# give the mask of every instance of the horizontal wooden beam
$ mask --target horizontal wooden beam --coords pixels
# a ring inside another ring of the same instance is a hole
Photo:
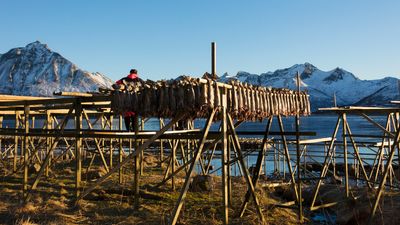
[[[343,112],[347,113],[356,112],[356,113],[361,111],[364,112],[400,112],[400,108],[396,107],[370,107],[352,106],[348,106],[344,107],[340,107],[322,108],[318,108],[319,111],[326,111],[339,112]]]

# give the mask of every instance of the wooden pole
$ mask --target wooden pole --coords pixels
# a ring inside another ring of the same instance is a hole
[[[163,139],[160,139],[160,165],[162,169],[162,166],[163,162],[162,164],[164,157],[164,152]],[[163,119],[161,118],[159,118],[159,129],[161,130],[163,126]]]
[[[368,176],[361,158],[359,152],[358,148],[354,139],[348,123],[346,123],[346,129],[349,135],[350,140],[352,144],[356,158],[361,167],[362,171],[364,177],[366,182],[367,182],[367,187],[368,185],[369,189],[372,189],[372,185],[371,184]]]
[[[227,118],[228,116],[228,128],[229,128],[232,135],[233,141],[234,146],[235,146],[240,165],[242,168],[243,174],[245,179],[248,186],[248,190],[250,190],[253,200],[255,206],[261,223],[265,222],[262,210],[260,206],[260,204],[255,192],[255,188],[249,173],[246,167],[241,149],[240,143],[237,135],[235,131],[235,128],[231,117],[228,113]]]
[[[171,173],[174,173],[175,171],[176,152],[176,150],[178,146],[178,140],[172,140],[173,146],[171,150],[171,160],[170,164],[171,168]],[[172,180],[171,185],[172,192],[173,191],[175,191],[175,176],[173,176],[171,182]]]
[[[262,164],[267,148],[267,143],[270,129],[272,124],[273,118],[273,116],[270,116],[267,123],[265,132],[262,144],[262,148],[259,152],[257,159],[255,170],[254,169],[252,180],[255,189],[262,169]],[[250,199],[251,194],[250,190],[247,190],[245,197],[245,199],[242,204],[239,216],[241,217],[244,215],[245,210]]]
[[[278,122],[280,130],[282,134],[281,135],[282,140],[283,144],[284,152],[285,155],[284,160],[286,157],[286,160],[288,168],[290,174],[293,187],[296,197],[297,200],[299,200],[299,196],[295,178],[291,164],[290,156],[286,139],[286,137],[283,133],[284,133],[284,128],[281,116],[279,114],[278,117]],[[285,166],[282,167],[285,168]]]
[[[3,128],[3,116],[0,116],[0,128]],[[0,151],[1,153],[2,145],[2,138],[0,135]],[[1,162],[1,158],[0,156],[0,160]]]
[[[342,117],[343,119],[342,132],[343,130],[343,153],[344,161],[345,179],[345,185],[346,197],[349,197],[349,180],[348,167],[347,150],[347,144],[346,131],[347,121],[346,117],[346,113],[343,113]]]
[[[228,155],[227,157],[228,151],[227,147],[228,143],[227,122],[227,109],[226,111],[227,100],[226,89],[223,89],[221,95],[222,99],[221,112],[222,116],[221,127],[221,131],[223,135],[222,144],[222,153],[221,157],[222,173],[222,182],[223,198],[224,214],[223,212],[224,217],[223,221],[225,225],[229,224],[229,198],[228,177],[228,165],[227,167],[228,161]]]
[[[68,121],[70,114],[72,114],[74,107],[71,107],[67,115],[64,119],[61,124],[60,131],[57,136],[52,142],[49,152],[46,156],[36,177],[31,187],[31,191],[35,189],[36,189],[37,186],[41,178],[45,171],[45,169],[50,161],[51,155],[51,154],[57,145],[59,139]],[[27,195],[25,199],[25,202],[29,201],[29,193],[27,193]]]
[[[136,156],[137,155],[142,151],[150,146],[157,139],[169,129],[171,128],[172,124],[176,123],[177,121],[186,117],[188,115],[185,113],[180,113],[165,126],[161,130],[157,132],[148,139],[146,140],[144,144],[139,146],[137,150],[131,154],[126,157],[122,162],[115,166],[106,174],[102,177],[98,179],[95,183],[85,189],[85,191],[79,196],[78,201],[83,198],[89,193],[94,190],[94,189],[108,178],[122,167],[133,161]]]
[[[82,158],[81,152],[82,144],[82,140],[80,136],[81,135],[82,119],[82,107],[80,98],[75,99],[75,163],[76,161],[75,170],[75,196],[78,197],[80,193],[81,174],[82,166]]]
[[[144,158],[144,151],[142,151],[140,155],[140,175],[143,175],[144,173],[144,162],[143,164]],[[143,117],[141,117],[140,130],[143,131],[144,131],[145,118]],[[142,138],[140,141],[140,144],[143,144],[144,142],[144,141]]]
[[[48,110],[46,113],[46,127],[47,129],[51,129],[52,127],[51,118],[51,114]],[[51,137],[46,137],[46,153],[49,154],[51,145]],[[49,165],[47,165],[46,168],[45,172],[45,176],[48,177],[49,175]]]
[[[297,169],[297,179],[298,199],[298,208],[299,212],[298,215],[300,223],[304,222],[303,221],[303,215],[302,198],[302,194],[301,175],[301,169],[300,164],[301,164],[300,160],[301,156],[300,143],[300,134],[299,136],[300,128],[300,119],[299,110],[297,110],[297,113],[295,117],[296,123],[296,149],[296,153],[297,161],[296,159]],[[297,80],[297,84],[298,98],[300,95],[300,75],[298,71],[296,76]]]
[[[98,151],[104,167],[107,172],[109,171],[109,170],[104,154],[104,138],[99,138],[101,139],[95,138],[94,139],[94,140],[96,148]],[[82,109],[82,114],[83,114],[86,120],[89,127],[89,129],[93,129],[93,126],[90,121],[89,117],[85,111],[83,110]],[[103,122],[102,123],[102,130],[106,129],[105,128],[105,126]],[[99,145],[102,143],[102,146]]]
[[[135,120],[134,127],[135,137],[134,144],[135,154],[136,152],[134,159],[134,209],[137,210],[139,209],[139,192],[140,186],[139,182],[140,176],[140,152],[138,152],[137,153],[139,144],[138,142],[139,140],[137,139],[139,131],[139,124],[138,120],[139,118],[137,114],[135,114]]]
[[[231,170],[231,141],[232,139],[229,134],[228,136],[227,143],[227,172],[228,190],[228,203],[231,208],[232,206],[232,187]]]
[[[340,124],[342,116],[343,115],[339,115],[336,123],[334,131],[332,135],[331,141],[328,148],[324,161],[322,170],[321,171],[320,178],[317,182],[317,184],[315,188],[313,193],[313,197],[310,208],[311,208],[311,210],[315,209],[314,205],[322,182],[322,178],[324,178],[329,168],[329,164],[330,160],[333,156],[334,146],[334,144],[336,137]]]
[[[376,194],[376,198],[373,206],[371,210],[370,218],[370,222],[375,215],[382,193],[383,193],[386,182],[387,176],[390,170],[391,166],[395,153],[396,147],[398,146],[400,138],[400,129],[398,129],[396,133],[395,140],[394,138],[393,143],[391,147],[389,157],[385,166],[385,170],[382,178],[379,184],[378,190]]]
[[[98,151],[104,167],[107,172],[109,171],[108,165],[107,164],[106,159],[104,155],[104,138],[98,139],[99,138],[94,138],[94,140],[96,148]],[[81,112],[85,118],[89,127],[89,129],[93,129],[93,126],[90,121],[89,117],[85,111],[83,109]],[[103,117],[101,117],[102,119],[102,130],[106,129],[105,128],[105,126],[103,122]],[[100,144],[102,143],[103,143],[101,147]]]
[[[123,153],[123,139],[121,138],[118,139],[119,144],[118,153],[118,160],[119,164],[121,164],[123,157],[122,159]],[[122,184],[123,180],[123,167],[121,166],[118,171],[119,177],[119,183]],[[122,115],[119,115],[119,130],[122,131],[123,127],[122,123],[123,125],[122,119],[123,121]]]
[[[110,151],[109,160],[109,167],[112,168],[113,166],[113,152],[114,154],[113,140],[115,139],[111,138],[110,138],[109,142],[110,140],[109,153]],[[113,115],[110,115],[110,130],[113,130],[113,122],[114,118]]]
[[[24,108],[24,116],[25,114],[24,121],[24,131],[25,129],[24,138],[24,143],[23,147],[24,157],[24,167],[23,186],[23,195],[24,199],[25,199],[28,193],[28,179],[29,159],[29,149],[28,151],[29,139],[28,135],[29,133],[29,117],[30,109],[29,105],[25,105]]]
[[[197,162],[201,156],[202,150],[207,139],[207,136],[213,120],[216,110],[213,110],[210,115],[210,116],[207,121],[204,129],[202,133],[202,137],[197,148],[193,159],[185,179],[185,182],[181,190],[180,195],[172,213],[172,217],[171,225],[175,225],[176,224],[181,210],[183,205],[183,202],[186,196],[187,192],[189,188],[190,180],[190,178],[193,172]]]
[[[15,135],[14,138],[14,149],[13,166],[13,171],[14,173],[17,171],[17,167],[18,151],[18,147],[19,139],[17,135]],[[19,112],[16,112],[15,119],[15,131],[16,133],[19,126]]]

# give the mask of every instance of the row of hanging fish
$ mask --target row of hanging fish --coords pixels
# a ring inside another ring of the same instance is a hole
[[[135,112],[144,117],[173,117],[180,112],[187,112],[192,118],[203,117],[208,117],[212,109],[216,108],[221,109],[223,100],[223,96],[226,96],[226,109],[234,119],[245,120],[261,120],[272,115],[292,116],[297,114],[305,116],[310,114],[310,105],[309,98],[306,92],[298,92],[287,89],[278,89],[256,86],[236,81],[231,81],[227,84],[217,82],[207,77],[203,78],[194,78],[186,76],[182,76],[172,80],[163,80],[155,82],[149,80],[145,81],[141,80],[134,82],[124,82],[119,85],[113,85],[114,90],[113,93],[112,108],[114,112],[119,113],[130,111]]]

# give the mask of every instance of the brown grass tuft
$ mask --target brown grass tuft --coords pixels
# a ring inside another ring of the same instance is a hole
[[[15,212],[18,214],[24,214],[28,213],[33,214],[37,212],[38,209],[39,208],[32,203],[30,202],[28,203],[27,203],[16,209]]]
[[[24,218],[20,219],[17,220],[15,224],[18,225],[37,225],[37,223],[35,223],[31,221],[30,222],[30,217],[29,217],[25,220]]]

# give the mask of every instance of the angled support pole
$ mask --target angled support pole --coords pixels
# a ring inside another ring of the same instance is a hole
[[[242,168],[243,174],[248,186],[248,190],[250,190],[252,198],[253,198],[255,207],[256,207],[257,213],[261,222],[265,222],[261,207],[255,192],[255,188],[251,178],[245,164],[239,140],[234,127],[233,121],[230,115],[228,113],[228,127],[230,130],[230,134],[232,135],[233,143],[236,149],[236,153],[237,153],[240,165]]]
[[[348,123],[346,123],[346,129],[349,135],[350,139],[351,142],[354,149],[354,150],[357,160],[359,163],[361,167],[363,174],[364,177],[367,183],[367,186],[370,188],[368,189],[372,189],[372,184],[371,186],[370,180],[365,169],[363,162],[359,153],[359,150],[353,137]]]
[[[176,224],[181,210],[183,205],[183,202],[186,196],[187,192],[189,188],[190,180],[190,178],[194,170],[196,163],[199,159],[201,155],[202,151],[203,148],[207,138],[208,133],[212,123],[216,110],[214,109],[211,113],[206,123],[206,125],[203,131],[202,137],[200,141],[199,145],[196,151],[193,159],[185,179],[185,182],[181,190],[180,195],[175,206],[173,211],[171,225],[175,225]]]
[[[317,184],[314,190],[313,195],[313,196],[310,208],[312,210],[316,209],[317,207],[314,206],[319,192],[320,187],[322,183],[322,179],[326,176],[327,170],[328,172],[330,162],[332,157],[333,157],[334,148],[334,143],[335,141],[342,117],[340,114],[338,117],[334,131],[332,135],[331,141],[328,148],[323,165],[320,176],[320,179],[318,179]]]
[[[293,169],[291,163],[290,156],[287,143],[286,137],[284,134],[284,128],[282,120],[282,118],[279,114],[278,117],[278,122],[281,134],[281,136],[283,144],[284,152],[288,168],[291,178],[291,180],[294,192],[295,192],[296,198],[299,202],[299,195],[298,190],[296,185],[296,181],[294,176]]]
[[[391,147],[389,157],[387,160],[387,164],[386,162],[384,173],[379,184],[378,190],[376,194],[376,198],[373,206],[371,210],[370,218],[370,222],[371,222],[373,217],[375,216],[377,208],[379,204],[380,199],[385,187],[387,177],[390,171],[392,162],[396,151],[395,151],[397,146],[398,146],[400,139],[400,129],[397,129],[396,133],[395,138]]]
[[[267,144],[269,132],[272,124],[273,118],[273,116],[270,116],[267,123],[265,132],[262,144],[262,148],[259,152],[256,163],[256,166],[253,175],[252,180],[254,187],[256,187],[262,168],[262,163],[264,160],[265,155],[267,148]],[[246,193],[245,198],[243,202],[241,207],[239,216],[241,217],[243,216],[248,203],[250,199],[251,193],[249,189]]]
[[[109,171],[109,169],[104,155],[103,148],[101,148],[100,143],[101,141],[96,138],[94,138],[95,143],[97,151],[99,152],[100,156],[101,159],[104,167],[107,172]],[[93,129],[93,125],[91,123],[89,118],[87,114],[83,109],[82,112],[83,116],[84,114],[85,120],[86,120],[88,125],[91,130]]]

